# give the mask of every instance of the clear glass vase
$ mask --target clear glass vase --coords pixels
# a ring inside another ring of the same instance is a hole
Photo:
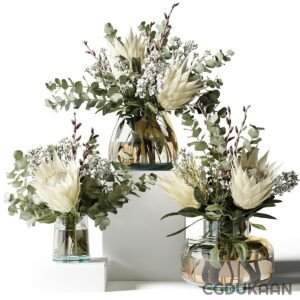
[[[182,256],[182,267],[181,274],[183,279],[188,282],[204,288],[227,288],[236,289],[247,288],[264,283],[272,277],[274,264],[273,255],[273,246],[265,239],[252,236],[249,236],[250,230],[249,222],[239,222],[235,223],[230,220],[221,221],[204,221],[204,231],[203,238],[198,240],[187,240],[187,244]],[[236,249],[229,240],[228,237],[236,243]],[[245,251],[245,258],[241,259],[242,251]],[[246,248],[241,246],[244,242],[247,246]]]
[[[87,216],[76,216],[71,214],[68,214],[58,217],[54,225],[54,231],[53,254],[53,260],[61,262],[78,262],[90,260],[89,251],[88,224],[88,220]]]
[[[172,161],[177,157],[178,149],[177,139],[172,125],[167,114],[165,113],[161,113],[150,117],[119,119],[116,125],[111,138],[109,148],[109,156],[112,161],[124,163],[132,169],[139,170],[168,170],[172,169]]]

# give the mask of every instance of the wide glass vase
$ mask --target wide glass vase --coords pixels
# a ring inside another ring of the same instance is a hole
[[[252,287],[266,282],[272,277],[274,264],[273,257],[273,247],[266,239],[252,236],[249,236],[250,230],[249,222],[232,222],[231,220],[221,221],[204,221],[204,227],[203,237],[198,240],[189,239],[182,255],[182,265],[181,274],[183,279],[190,283],[204,288],[241,289]]]
[[[88,220],[87,216],[77,216],[70,214],[66,214],[58,217],[54,225],[53,257],[53,261],[64,262],[78,262],[90,260],[89,249],[88,224]]]
[[[177,138],[175,132],[168,116],[166,113],[161,113],[150,117],[146,117],[119,119],[116,125],[111,138],[109,148],[109,156],[112,161],[122,163],[128,165],[131,169],[138,170],[168,170],[172,169],[172,162],[176,157],[178,153],[178,149]]]

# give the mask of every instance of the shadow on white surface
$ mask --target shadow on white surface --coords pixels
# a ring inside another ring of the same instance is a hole
[[[193,289],[195,290],[199,289],[199,287],[187,284],[186,282],[182,281],[110,281],[107,283],[107,287],[106,292],[115,292],[141,290],[189,290]]]
[[[275,261],[275,267],[274,265],[275,272],[270,282],[270,284],[292,284],[292,289],[295,291],[300,291],[300,261],[298,260],[294,260],[292,261]]]
[[[110,281],[107,283],[107,287],[106,291],[109,292],[132,291],[137,290],[164,290],[169,289],[178,290],[187,289],[192,290],[200,289],[196,286],[188,284],[182,280],[183,281]],[[300,261],[275,261],[275,274],[267,285],[285,285],[292,284],[292,292],[300,291]]]

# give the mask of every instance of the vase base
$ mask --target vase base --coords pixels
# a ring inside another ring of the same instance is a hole
[[[90,256],[65,256],[61,257],[53,257],[53,261],[55,262],[62,263],[78,263],[90,261]]]
[[[173,167],[172,161],[167,163],[132,163],[127,165],[131,170],[148,171],[168,171],[172,169]]]

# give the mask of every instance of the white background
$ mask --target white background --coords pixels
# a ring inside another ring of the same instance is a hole
[[[117,28],[122,36],[127,33],[130,27],[134,28],[143,20],[149,21],[160,20],[164,11],[168,11],[173,1],[151,1],[139,0],[131,1],[101,0],[69,1],[47,0],[41,1],[25,0],[9,0],[0,2],[0,30],[1,34],[0,63],[0,193],[4,195],[8,189],[5,173],[10,170],[12,163],[12,154],[15,149],[27,150],[41,144],[55,143],[59,139],[71,133],[70,117],[72,112],[55,113],[44,106],[44,99],[49,95],[43,83],[58,77],[70,77],[80,79],[83,71],[92,61],[85,53],[81,41],[88,40],[93,48],[107,45],[103,35],[103,25],[109,21]],[[172,16],[173,33],[186,40],[193,39],[198,42],[201,50],[222,48],[235,50],[236,54],[231,62],[218,71],[224,82],[222,90],[222,101],[231,106],[238,121],[242,105],[251,104],[250,118],[251,122],[267,129],[264,135],[264,150],[271,149],[270,158],[284,164],[282,169],[300,171],[299,144],[299,121],[300,105],[298,88],[299,84],[300,54],[299,32],[300,24],[298,1],[255,1],[223,1],[183,0]],[[0,203],[0,255],[1,259],[0,274],[0,294],[11,289],[16,292],[15,288],[22,279],[17,273],[24,268],[24,261],[30,262],[50,260],[52,247],[52,226],[40,225],[29,229],[23,221],[8,216],[6,203]],[[269,231],[263,234],[274,244],[277,259],[300,259],[299,227],[300,187],[291,194],[284,196],[282,204],[268,211],[277,217],[278,221],[265,222]],[[83,121],[87,133],[91,125],[100,133],[102,154],[106,157],[109,138],[116,119],[111,116],[103,117],[81,110],[77,117]],[[100,256],[100,234],[92,227],[92,254]],[[185,142],[185,135],[176,119],[175,123],[182,146]],[[154,293],[149,292],[144,294],[152,297]],[[173,294],[171,290],[165,294]]]

